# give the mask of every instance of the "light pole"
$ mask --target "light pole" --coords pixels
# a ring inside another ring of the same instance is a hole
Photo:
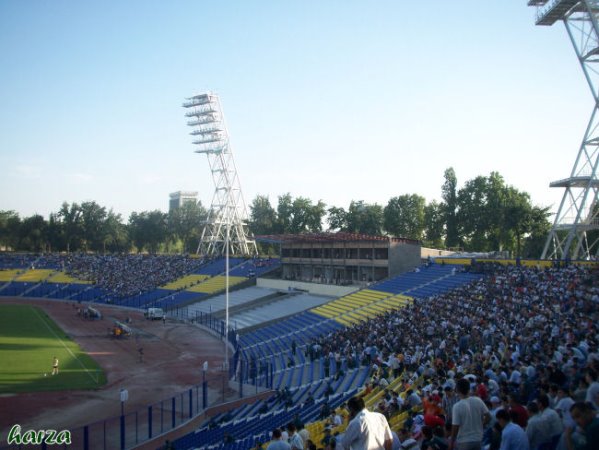
[[[125,425],[124,408],[124,404],[128,399],[128,390],[121,388],[120,391],[121,410],[120,423],[120,446],[121,450],[125,450]]]
[[[125,415],[124,414],[124,405],[127,400],[128,400],[128,391],[127,389],[121,388],[120,391],[121,411],[121,416]]]
[[[206,360],[203,364],[202,370],[203,374],[202,389],[202,401],[203,409],[206,409],[207,405],[207,390],[206,373],[208,369],[208,363]]]

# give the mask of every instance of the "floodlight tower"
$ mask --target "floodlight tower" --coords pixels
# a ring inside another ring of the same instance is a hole
[[[212,93],[204,93],[187,99],[182,105],[188,110],[185,115],[192,119],[187,124],[194,129],[189,133],[197,138],[192,143],[197,146],[196,153],[203,153],[207,155],[210,168],[215,188],[209,212],[203,230],[197,253],[206,256],[220,256],[225,255],[227,243],[231,254],[243,256],[252,256],[257,255],[257,249],[255,241],[251,238],[246,224],[247,212],[238,176],[220,103],[218,96]]]
[[[549,187],[556,187],[565,189],[556,217],[543,251],[542,258],[557,259],[589,259],[599,254],[599,240],[598,233],[587,233],[599,229],[599,208],[597,203],[599,186],[597,175],[599,156],[599,31],[598,23],[599,13],[599,0],[529,0],[528,5],[537,7],[536,25],[550,26],[559,20],[563,21],[593,96],[594,107],[569,178],[551,182]]]

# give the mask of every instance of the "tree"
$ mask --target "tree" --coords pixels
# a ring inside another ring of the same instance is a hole
[[[318,232],[322,231],[322,222],[326,209],[326,205],[320,200],[314,205],[310,199],[302,197],[298,197],[293,201],[292,210],[291,233]]]
[[[62,251],[66,249],[66,246],[64,238],[63,228],[57,213],[50,213],[47,227],[48,245],[48,251]]]
[[[444,219],[442,205],[441,205],[435,201],[431,201],[424,209],[424,237],[426,245],[433,248],[439,248],[443,247],[444,229]]]
[[[329,225],[329,230],[340,231],[348,231],[348,220],[347,213],[344,208],[341,208],[333,206],[327,210],[328,215],[327,217],[327,221]]]
[[[43,216],[36,214],[23,220],[20,229],[20,233],[21,237],[20,242],[20,250],[23,250],[36,252],[40,252],[45,250],[47,240],[46,237],[46,232],[47,224]]]
[[[81,248],[84,234],[83,229],[82,211],[80,207],[77,203],[73,203],[70,207],[67,202],[64,202],[61,207],[57,215],[62,225],[62,234],[63,234],[67,252],[79,250]]]
[[[425,199],[419,195],[413,194],[405,194],[400,196],[391,198],[384,210],[384,227],[387,232],[395,236],[421,240],[425,226],[425,216],[424,212],[425,204]]]
[[[531,209],[530,218],[527,237],[526,235],[523,246],[523,256],[529,258],[540,258],[548,235],[551,228],[551,224],[548,219],[550,215],[549,207],[541,207],[535,206]]]
[[[249,225],[250,229],[254,235],[267,235],[277,233],[277,222],[278,220],[277,213],[271,204],[268,196],[257,195],[252,202],[250,206],[250,223]]]
[[[496,172],[492,172],[488,177],[480,176],[466,182],[464,186],[458,193],[458,220],[461,232],[460,239],[468,250],[475,251],[510,251],[516,256],[522,256],[523,240],[530,236],[533,229],[533,222],[536,221],[535,228],[543,227],[546,220],[543,216],[547,210],[533,208],[529,194],[519,191],[515,188],[506,184],[502,176]]]
[[[104,224],[102,242],[103,252],[124,252],[130,250],[130,244],[126,225],[122,221],[121,215],[114,213],[112,209],[108,213]]]
[[[145,211],[140,213],[133,212],[129,219],[128,229],[131,238],[138,251],[142,251],[146,249],[151,253],[156,253],[160,244],[165,242],[168,236],[167,215],[159,210],[149,212]]]
[[[278,197],[279,201],[277,209],[277,223],[276,232],[281,233],[291,233],[318,232],[322,231],[322,220],[326,211],[326,205],[320,200],[314,205],[310,199],[302,197],[294,198],[288,193]]]
[[[511,249],[515,250],[515,256],[519,258],[522,254],[522,241],[525,235],[531,230],[533,209],[531,204],[529,195],[510,186],[505,189],[504,208],[501,232],[502,241],[501,245]]]
[[[457,202],[459,206],[457,216],[457,221],[460,225],[460,240],[467,251],[487,251],[494,247],[490,247],[488,241],[488,235],[490,219],[487,214],[487,178],[483,176],[479,176],[472,180],[468,180],[458,194]]]
[[[291,224],[293,212],[293,201],[290,193],[286,193],[278,197],[277,215],[277,219],[276,233],[289,233],[291,228]]]
[[[4,247],[7,249],[18,249],[20,238],[19,232],[21,224],[21,220],[19,216],[15,211],[10,210],[8,211],[0,211],[0,247]]]
[[[186,202],[181,207],[173,209],[169,212],[168,221],[169,229],[171,236],[182,241],[184,254],[194,250],[198,246],[203,226],[207,216],[207,212],[200,202]]]
[[[457,178],[454,169],[451,167],[445,170],[444,175],[445,180],[442,186],[442,193],[444,218],[446,231],[446,247],[450,248],[460,246],[457,212],[458,205],[457,188]]]
[[[87,201],[80,204],[82,235],[82,249],[88,251],[100,251],[104,249],[105,235],[106,237],[107,231],[105,226],[107,215],[106,208],[101,206],[94,201]]]
[[[363,201],[353,201],[352,199],[347,214],[347,231],[349,232],[373,235],[381,235],[383,227],[383,209],[381,205],[375,204],[367,204]]]

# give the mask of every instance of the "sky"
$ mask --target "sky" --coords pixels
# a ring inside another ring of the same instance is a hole
[[[287,192],[346,209],[352,199],[385,205],[392,196],[416,193],[430,201],[440,200],[444,169],[454,167],[460,188],[465,181],[497,170],[509,184],[530,194],[533,204],[557,209],[564,190],[548,188],[551,181],[569,177],[594,104],[563,23],[548,27],[535,26],[535,9],[526,6],[527,0],[431,0],[424,2],[397,0],[307,0],[301,1],[233,0],[219,2],[173,0],[83,1],[0,0],[0,210],[14,210],[24,217],[58,211],[63,202],[95,201],[127,219],[132,212],[168,210],[169,193],[181,190],[197,191],[204,206],[210,205],[214,188],[206,155],[195,153],[182,104],[188,96],[210,91],[220,97],[246,205],[258,195],[267,195],[275,208],[278,196]]]

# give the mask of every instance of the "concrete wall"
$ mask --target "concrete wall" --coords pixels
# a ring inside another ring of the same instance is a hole
[[[392,243],[389,249],[389,276],[391,277],[410,271],[421,264],[421,246],[417,244],[403,243]]]
[[[456,253],[457,252],[451,251],[434,249],[432,248],[428,248],[422,247],[421,250],[421,259],[426,259],[429,257],[433,258],[438,257],[443,257],[450,256]]]
[[[257,278],[257,286],[260,287],[276,289],[284,291],[287,291],[289,287],[307,291],[315,295],[322,295],[334,297],[340,297],[351,293],[357,291],[360,287],[352,286],[342,286],[322,284],[285,280],[278,280],[263,278]]]
[[[541,268],[548,268],[554,266],[554,261],[550,260],[531,260],[523,259],[519,261],[521,266]],[[470,265],[473,258],[436,258],[434,263],[441,264]],[[518,261],[514,259],[500,259],[476,258],[476,262],[495,263],[505,265],[517,265]],[[590,267],[599,265],[599,262],[595,261],[571,261],[570,264]]]

